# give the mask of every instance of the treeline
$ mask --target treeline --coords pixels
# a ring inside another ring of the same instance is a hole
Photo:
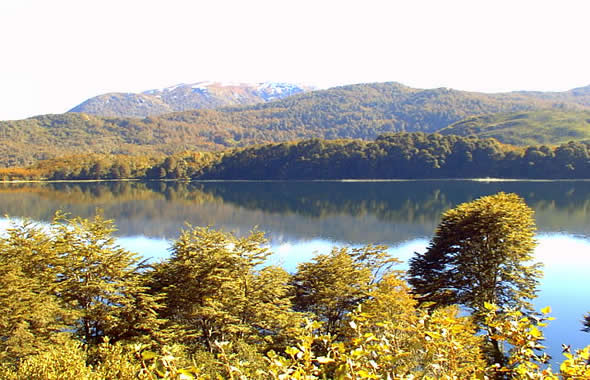
[[[88,180],[111,179],[178,179],[195,178],[201,176],[203,172],[221,154],[213,152],[185,152],[168,156],[126,155],[103,155],[99,154],[77,155],[41,161],[36,165],[25,168],[0,168],[0,180]]]
[[[465,178],[520,178],[531,179],[590,178],[590,143],[572,142],[555,147],[537,146],[522,148],[502,144],[493,139],[482,139],[449,135],[402,132],[382,135],[372,142],[357,140],[325,140],[315,139],[242,148],[219,153],[183,153],[161,158],[133,157],[106,155],[76,156],[70,158],[45,161],[27,169],[0,169],[0,178],[7,179],[119,179],[124,178],[147,179],[201,179],[254,180],[370,179]]]
[[[14,223],[0,239],[0,376],[4,379],[281,379],[366,378],[427,379],[534,378],[557,379],[558,372],[566,379],[584,378],[590,374],[589,347],[576,353],[566,353],[566,359],[557,372],[542,366],[548,358],[542,352],[543,331],[549,309],[531,318],[529,300],[534,296],[539,270],[529,260],[534,246],[532,212],[516,195],[498,194],[466,204],[446,213],[428,252],[412,261],[409,276],[414,289],[404,280],[406,274],[394,269],[398,261],[387,254],[384,247],[369,245],[358,248],[336,247],[300,264],[293,274],[265,262],[271,253],[262,234],[255,231],[243,237],[201,227],[189,227],[170,245],[171,258],[147,266],[138,255],[119,248],[113,238],[114,223],[99,216],[90,219],[72,218],[58,213],[49,225],[39,226],[29,222]],[[483,271],[468,259],[482,239],[489,243],[483,254],[494,259]],[[471,278],[480,281],[494,280],[496,284],[479,293]],[[450,273],[434,269],[440,260],[444,260]],[[460,312],[459,304],[473,312],[469,317]],[[456,273],[465,273],[465,279],[458,278]],[[445,247],[455,241],[452,250]]]
[[[202,175],[202,179],[376,179],[419,178],[470,177],[491,176],[490,164],[499,162],[504,156],[504,147],[492,139],[485,140],[428,134],[418,133],[397,133],[382,135],[372,142],[353,140],[343,140],[331,141],[315,139],[293,143],[271,144],[237,150],[224,155]]]
[[[564,178],[590,178],[590,143],[580,142],[571,142],[554,147],[544,146],[535,146],[520,148],[502,144],[493,139],[483,139],[418,133],[398,133],[382,135],[372,142],[349,140],[330,141],[320,140],[308,140],[296,143],[283,143],[240,149],[223,155],[195,179],[404,179],[427,178],[483,178],[487,177],[543,179]]]

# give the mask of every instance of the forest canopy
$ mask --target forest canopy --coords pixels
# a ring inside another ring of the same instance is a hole
[[[372,141],[346,139],[338,140],[313,139],[291,142],[266,144],[217,152],[183,152],[167,156],[79,155],[43,161],[26,168],[0,169],[0,180],[25,179],[76,180],[117,179],[184,179],[203,180],[214,179],[239,180],[380,179],[453,178],[513,178],[536,179],[590,178],[590,143],[572,141],[555,147],[541,146],[517,147],[500,143],[494,139],[484,139],[451,135],[401,132],[381,135]]]

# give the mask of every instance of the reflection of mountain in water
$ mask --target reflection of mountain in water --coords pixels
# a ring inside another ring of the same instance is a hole
[[[48,221],[56,210],[62,210],[77,216],[91,216],[97,208],[104,210],[105,216],[116,219],[120,235],[143,235],[153,237],[175,237],[186,221],[194,225],[211,225],[242,234],[257,225],[274,239],[283,240],[321,238],[354,243],[376,242],[389,244],[418,237],[429,237],[438,222],[441,213],[459,203],[472,200],[480,196],[502,191],[519,193],[535,209],[538,227],[542,231],[566,231],[590,236],[590,182],[497,182],[487,183],[468,181],[397,181],[393,182],[205,182],[201,183],[139,182],[11,184],[0,185],[0,213],[43,221]]]

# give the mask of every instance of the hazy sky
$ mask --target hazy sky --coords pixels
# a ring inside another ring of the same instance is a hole
[[[296,82],[324,87],[350,83],[396,81],[419,88],[448,87],[457,89],[490,92],[526,89],[559,91],[590,84],[590,1],[497,0],[491,1],[420,0],[356,1],[336,0],[186,0],[0,0],[0,119],[17,119],[45,113],[62,113],[90,97],[107,92],[137,92],[176,84],[208,80],[253,82],[264,81]]]

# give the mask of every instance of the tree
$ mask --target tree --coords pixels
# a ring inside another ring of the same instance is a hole
[[[326,333],[338,335],[342,333],[343,322],[348,314],[353,311],[363,301],[367,299],[375,284],[390,270],[391,266],[399,261],[388,256],[384,246],[375,246],[369,245],[361,248],[335,248],[328,254],[320,254],[315,256],[312,262],[300,264],[293,278],[296,294],[294,302],[296,310],[304,312],[311,312],[322,322]]]
[[[228,341],[260,342],[266,335],[276,339],[290,327],[297,325],[297,313],[291,312],[290,288],[288,284],[290,276],[282,269],[269,266],[261,268],[270,253],[265,246],[266,240],[261,232],[253,232],[246,237],[238,238],[231,234],[200,227],[196,227],[183,232],[173,244],[170,260],[157,265],[152,276],[152,293],[165,293],[165,307],[162,314],[171,321],[171,327],[178,328],[177,341],[182,341],[197,349],[204,348],[209,351],[214,351],[216,342]]]
[[[531,299],[535,297],[538,279],[541,275],[538,263],[531,264],[533,250],[536,244],[534,237],[535,225],[532,211],[518,195],[514,194],[499,193],[462,204],[444,213],[426,253],[418,254],[410,260],[409,281],[421,302],[433,302],[435,306],[442,306],[460,304],[470,309],[477,321],[482,322],[482,317],[486,312],[485,304],[489,303],[504,308],[512,308],[522,310],[526,313],[532,312]],[[492,354],[496,363],[502,363],[503,355],[497,341],[492,340]]]
[[[332,335],[324,335],[319,322],[310,323],[303,332],[297,335],[298,344],[285,350],[286,356],[270,356],[269,372],[276,378],[303,379],[406,379],[410,378],[441,379],[451,379],[484,378],[486,364],[480,349],[482,336],[475,334],[476,326],[470,317],[460,315],[460,309],[456,306],[441,308],[430,314],[426,310],[416,307],[417,303],[409,292],[409,288],[399,272],[390,272],[381,279],[370,293],[370,297],[354,311],[350,313],[345,335],[339,339]]]
[[[462,304],[476,313],[484,312],[484,302],[492,303],[502,307],[515,307],[531,310],[530,300],[535,297],[538,280],[541,274],[538,263],[529,264],[536,243],[534,239],[535,225],[532,211],[517,194],[498,193],[466,203],[444,213],[442,219],[425,254],[418,254],[410,260],[409,281],[422,302],[434,302],[441,305]]]
[[[14,225],[7,230],[7,237],[0,239],[0,361],[17,361],[28,355],[47,349],[53,345],[63,343],[68,337],[68,323],[72,323],[72,313],[68,311],[56,296],[57,292],[55,278],[57,267],[56,256],[49,238],[41,229],[27,222],[20,225]]]
[[[89,174],[90,178],[95,179],[99,179],[103,177],[106,173],[106,166],[105,162],[101,160],[97,160],[90,168],[89,170]]]
[[[61,265],[57,278],[60,298],[79,315],[74,329],[83,342],[95,344],[100,343],[104,337],[110,337],[113,341],[133,339],[141,337],[157,337],[161,321],[155,312],[160,308],[159,298],[148,293],[148,288],[143,284],[142,267],[137,254],[125,250],[116,245],[112,234],[115,230],[113,222],[98,215],[91,220],[80,218],[67,219],[63,214],[57,214],[51,226],[52,250],[60,259]]]

